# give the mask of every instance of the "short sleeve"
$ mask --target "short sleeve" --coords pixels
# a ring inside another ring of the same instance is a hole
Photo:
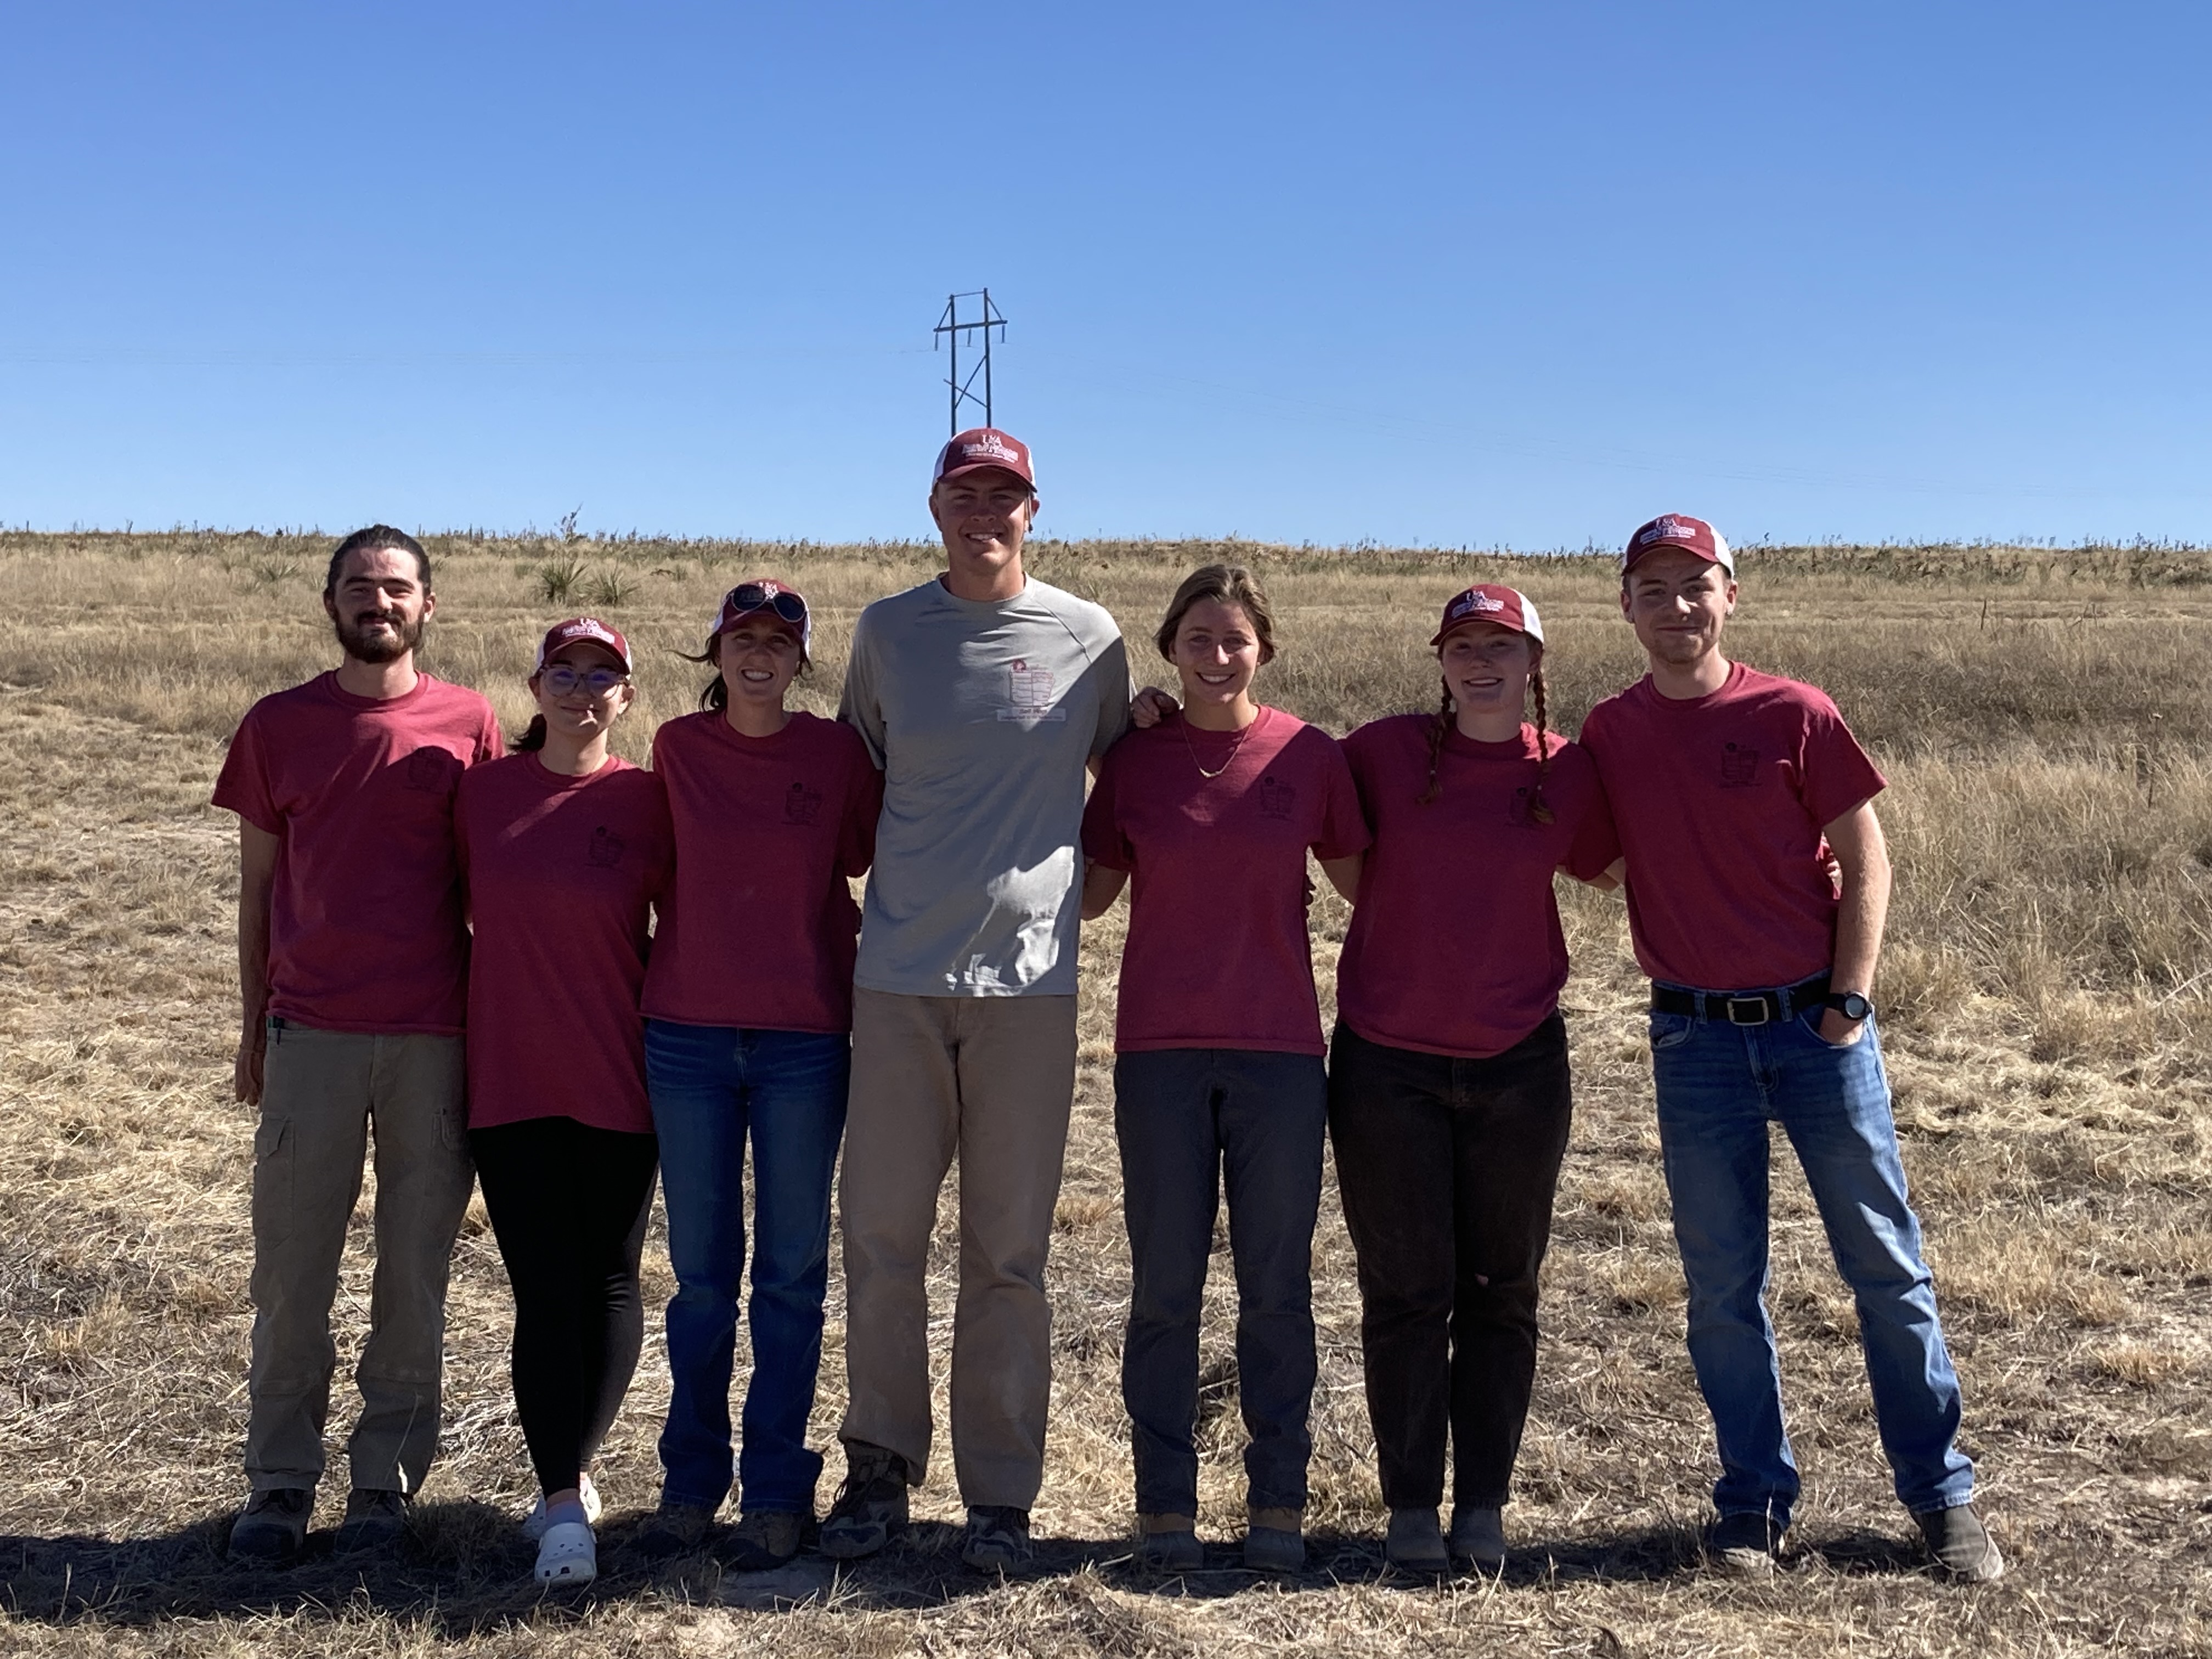
[[[1373,841],[1350,763],[1341,745],[1317,728],[1309,727],[1321,747],[1323,778],[1322,824],[1312,850],[1323,861],[1346,858],[1365,849]]]
[[[283,817],[276,805],[267,774],[267,757],[262,735],[263,723],[258,705],[249,710],[234,736],[210,799],[213,805],[233,812],[269,834],[280,835],[283,832]]]
[[[850,763],[851,781],[846,792],[845,811],[840,828],[837,866],[840,875],[854,878],[866,873],[872,863],[884,793],[884,777],[867,752],[864,740],[854,741]]]
[[[478,735],[473,764],[478,764],[504,757],[506,752],[503,735],[495,714],[487,701],[483,707],[483,725]]]
[[[1582,793],[1581,813],[1575,825],[1563,866],[1576,879],[1587,881],[1604,872],[1622,854],[1609,802],[1594,763],[1586,761],[1581,769],[1586,775],[1586,787]]]
[[[1127,662],[1126,643],[1117,632],[1108,643],[1098,659],[1097,724],[1089,749],[1092,757],[1102,756],[1130,728],[1130,708],[1136,692]]]
[[[858,732],[868,750],[871,761],[878,772],[884,767],[887,751],[887,730],[881,705],[875,659],[874,627],[866,610],[856,622],[837,716]]]
[[[1122,769],[1115,755],[1108,754],[1086,803],[1081,827],[1082,848],[1085,857],[1109,868],[1127,872],[1134,869],[1134,858],[1118,823],[1117,810],[1118,778]]]
[[[1814,823],[1824,826],[1849,813],[1882,791],[1887,781],[1855,738],[1832,700],[1822,693],[1814,692],[1807,698],[1806,726],[1802,740],[1800,795]]]

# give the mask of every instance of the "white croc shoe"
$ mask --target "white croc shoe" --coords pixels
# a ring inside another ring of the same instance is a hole
[[[590,1525],[572,1522],[554,1524],[547,1528],[540,1543],[533,1574],[538,1583],[550,1587],[574,1588],[588,1584],[596,1578],[596,1540]]]
[[[534,1542],[542,1540],[548,1528],[547,1504],[544,1493],[540,1490],[532,1509],[522,1524],[525,1537]],[[580,1493],[587,1523],[595,1527],[600,1520],[603,1510],[602,1500],[589,1476],[585,1474],[580,1482]]]

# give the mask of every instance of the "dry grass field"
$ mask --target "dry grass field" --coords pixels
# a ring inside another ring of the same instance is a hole
[[[1778,1179],[1774,1304],[1806,1491],[1790,1571],[1755,1586],[1705,1572],[1697,1547],[1712,1453],[1681,1342],[1682,1292],[1656,1158],[1637,980],[1616,902],[1566,893],[1577,1113],[1547,1276],[1547,1327],[1504,1580],[1432,1586],[1387,1575],[1359,1372],[1351,1255],[1332,1193],[1316,1249],[1322,1344],[1310,1572],[1293,1584],[1258,1581],[1216,1547],[1205,1572],[1166,1581],[1133,1570],[1117,1355],[1127,1291],[1108,1084],[1118,914],[1085,933],[1082,1081],[1053,1267],[1058,1382],[1036,1568],[1006,1583],[962,1573],[949,1473],[935,1470],[907,1543],[842,1575],[815,1558],[763,1580],[690,1566],[607,1575],[580,1599],[538,1598],[514,1522],[532,1489],[504,1376],[509,1301],[480,1209],[461,1239],[452,1304],[447,1437],[411,1556],[365,1571],[319,1556],[282,1572],[232,1569],[221,1548],[240,1488],[251,1116],[231,1101],[234,824],[205,804],[225,738],[248,702],[335,659],[316,599],[326,542],[295,536],[0,536],[0,1651],[15,1654],[1116,1654],[2212,1655],[2212,558],[2199,550],[1751,550],[1734,653],[1827,685],[1893,779],[1881,805],[1900,873],[1882,993],[1900,1130],[1967,1399],[1967,1441],[2014,1571],[1997,1586],[1960,1589],[1922,1571],[1876,1447],[1853,1320],[1794,1167]],[[642,696],[619,746],[641,757],[653,722],[690,708],[703,676],[685,661],[720,590],[746,573],[794,579],[823,618],[807,703],[832,706],[857,608],[934,568],[928,549],[455,538],[434,542],[441,606],[425,660],[435,673],[483,687],[519,726],[528,648],[548,620],[582,608],[612,616],[642,648]],[[1440,600],[1480,572],[1526,586],[1547,611],[1555,717],[1564,728],[1638,668],[1605,560],[1243,548],[1276,594],[1288,646],[1261,695],[1333,730],[1431,700],[1424,641]],[[1091,544],[1035,549],[1037,574],[1106,603],[1141,641],[1179,574],[1222,547]],[[602,1467],[607,1562],[654,1494],[665,1370],[653,1342]],[[1233,1539],[1241,1503],[1225,1256],[1211,1294],[1204,1536]],[[349,1355],[366,1321],[366,1201],[337,1316]],[[836,1284],[816,1433],[827,1445],[843,1401]],[[1326,894],[1316,913],[1324,999],[1346,911]],[[325,1529],[344,1498],[335,1479],[320,1496]],[[670,1288],[650,1244],[648,1297]]]

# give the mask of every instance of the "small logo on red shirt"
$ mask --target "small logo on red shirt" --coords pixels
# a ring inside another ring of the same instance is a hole
[[[448,750],[434,746],[426,746],[411,751],[406,759],[405,782],[407,787],[416,790],[436,791],[449,787],[462,769],[460,761]]]
[[[816,822],[822,800],[820,790],[810,789],[801,781],[794,781],[786,793],[784,816],[786,823],[800,825],[811,825]]]
[[[1262,777],[1257,791],[1262,816],[1273,820],[1288,820],[1296,802],[1297,792],[1295,787],[1268,775]]]
[[[1750,787],[1757,783],[1759,751],[1735,743],[1725,744],[1721,756],[1720,780],[1722,787]]]
[[[618,865],[626,849],[625,839],[602,824],[595,828],[587,847],[587,860],[595,867],[611,868]]]

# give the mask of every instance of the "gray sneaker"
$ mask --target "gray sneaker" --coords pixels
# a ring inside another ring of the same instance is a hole
[[[961,1558],[964,1565],[979,1571],[1010,1571],[1025,1565],[1033,1556],[1027,1510],[1001,1505],[970,1505]]]
[[[1503,1571],[1508,1554],[1502,1523],[1502,1511],[1497,1508],[1455,1506],[1449,1539],[1449,1552],[1454,1560],[1492,1574]]]
[[[1738,1512],[1721,1516],[1708,1534],[1705,1548],[1709,1562],[1721,1571],[1737,1577],[1755,1577],[1771,1576],[1783,1549],[1787,1528],[1763,1512]]]
[[[410,1522],[410,1500],[403,1493],[394,1490],[356,1488],[349,1493],[343,1519],[336,1534],[334,1548],[340,1554],[388,1550],[397,1547],[406,1536]]]
[[[1410,1508],[1391,1510],[1384,1546],[1386,1559],[1391,1566],[1407,1572],[1423,1575],[1441,1575],[1449,1569],[1449,1558],[1435,1508]]]
[[[840,1559],[860,1559],[880,1552],[896,1533],[904,1530],[908,1520],[908,1473],[906,1460],[893,1451],[863,1441],[847,1441],[848,1474],[819,1532],[819,1547],[823,1554]]]
[[[296,1558],[303,1545],[314,1496],[311,1489],[273,1488],[253,1492],[233,1526],[229,1538],[229,1555],[235,1559],[283,1565]]]
[[[1945,1576],[1961,1582],[1990,1583],[2003,1576],[2004,1563],[1997,1546],[1970,1504],[1916,1513],[1914,1518],[1937,1565]]]

